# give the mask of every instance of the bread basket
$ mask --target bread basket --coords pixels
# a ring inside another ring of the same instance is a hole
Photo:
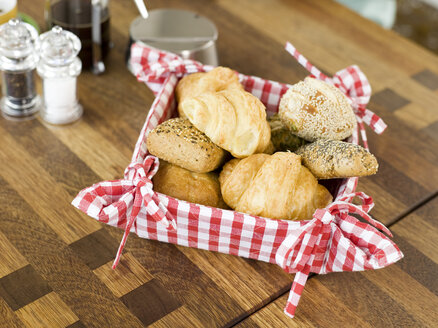
[[[393,236],[384,225],[370,217],[368,213],[374,205],[371,197],[355,191],[358,178],[335,180],[327,186],[335,200],[324,209],[316,209],[312,220],[302,221],[275,220],[186,202],[155,192],[151,181],[159,166],[159,160],[147,152],[146,143],[147,134],[160,123],[176,115],[176,105],[174,99],[174,90],[180,78],[187,74],[213,69],[192,60],[185,60],[173,54],[157,50],[141,44],[133,44],[131,51],[131,66],[139,81],[146,83],[156,96],[136,144],[131,163],[125,171],[124,179],[100,182],[81,191],[72,202],[74,206],[99,221],[125,230],[113,267],[117,265],[129,232],[135,232],[139,237],[229,254],[277,264],[287,272],[296,274],[285,310],[286,314],[293,317],[302,291],[310,272],[321,274],[343,271],[359,271],[382,268],[399,260],[404,256],[388,236]],[[306,60],[289,42],[285,48],[315,77],[332,83],[349,97],[358,121],[358,131],[354,132],[350,142],[358,144],[360,132],[364,146],[367,147],[364,123],[368,124],[376,133],[381,133],[386,127],[382,120],[366,108],[371,92],[367,79],[357,66],[351,66],[335,74],[333,78],[328,78]],[[268,116],[277,112],[280,99],[290,85],[239,74],[239,78],[245,89],[257,97],[265,104]],[[361,205],[352,205],[353,198],[360,200]]]

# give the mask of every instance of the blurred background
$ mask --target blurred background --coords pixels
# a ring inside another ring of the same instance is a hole
[[[382,26],[387,29],[391,29],[403,36],[413,41],[437,54],[438,54],[438,0],[334,0]],[[26,15],[26,8],[21,8],[18,0],[18,5],[22,15],[26,16],[24,20],[28,22],[33,18]],[[144,2],[148,5],[148,1]]]
[[[388,29],[392,29],[403,36],[410,39],[437,54],[438,54],[438,0],[335,0],[344,5]]]
[[[396,20],[393,29],[398,33],[406,37],[411,39],[438,54],[438,0],[397,0],[397,11]]]

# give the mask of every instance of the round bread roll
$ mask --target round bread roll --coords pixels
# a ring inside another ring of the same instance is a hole
[[[194,172],[203,173],[213,171],[222,165],[228,153],[215,144],[202,132],[197,129],[189,120],[182,118],[175,118],[166,121],[159,125],[153,130],[149,134],[147,138],[147,147],[149,152],[159,158]]]
[[[285,93],[281,99],[279,107],[279,114],[281,119],[292,132],[298,136],[308,141],[314,141],[319,139],[338,140],[342,140],[350,136],[357,125],[355,115],[347,98],[339,89],[332,85],[310,77],[294,85]]]
[[[275,151],[294,151],[308,142],[292,133],[282,121],[277,113],[267,119],[271,129],[271,142]]]
[[[296,153],[302,156],[303,165],[307,167],[317,179],[323,179],[342,178],[368,176],[376,173],[378,168],[378,162],[374,155],[364,148],[358,145],[340,141],[323,140],[319,140],[299,148]]]
[[[175,165],[160,160],[160,164],[159,169],[153,178],[154,191],[162,193],[175,198],[198,204],[226,209],[228,208],[222,199],[219,181],[218,178],[218,173],[214,172],[204,173],[195,173]]]

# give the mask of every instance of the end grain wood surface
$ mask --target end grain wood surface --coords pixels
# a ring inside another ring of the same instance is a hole
[[[150,325],[157,327],[301,326],[343,327],[434,326],[438,321],[437,194],[438,176],[438,57],[390,31],[386,31],[331,1],[252,1],[248,0],[188,1],[166,0],[148,2],[149,8],[174,7],[195,11],[212,19],[219,29],[218,51],[221,63],[242,73],[293,84],[308,75],[283,49],[285,41],[290,41],[314,64],[330,75],[351,64],[358,64],[368,77],[373,88],[373,95],[369,107],[384,119],[390,128],[379,137],[368,130],[371,149],[381,165],[377,175],[361,179],[358,189],[372,195],[377,205],[371,214],[390,227],[406,257],[398,263],[382,270],[360,273],[343,273],[312,277],[307,285],[295,318],[290,320],[282,312],[293,277],[274,265],[226,255],[146,240],[131,235],[117,271],[111,270],[111,264],[123,232],[99,223],[73,208],[69,203],[79,190],[101,180],[120,178],[129,162],[135,143],[153,99],[152,93],[132,76],[124,66],[129,24],[138,14],[133,1],[113,0],[110,4],[113,48],[108,56],[106,73],[98,77],[84,71],[78,79],[78,94],[84,109],[84,118],[73,124],[61,127],[47,124],[40,119],[18,122],[0,119],[0,207],[0,327],[140,327]],[[18,8],[35,18],[43,26],[44,0],[21,0]]]

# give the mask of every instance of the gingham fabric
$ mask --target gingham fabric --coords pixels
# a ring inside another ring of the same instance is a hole
[[[355,193],[358,178],[345,179],[336,188],[335,201],[326,208],[315,211],[312,220],[302,221],[274,220],[186,202],[153,191],[152,177],[157,172],[159,160],[147,152],[146,137],[152,129],[176,113],[174,90],[181,76],[195,72],[208,71],[213,68],[190,60],[184,60],[173,54],[134,44],[131,51],[131,67],[140,81],[145,82],[156,95],[135,148],[131,163],[125,171],[124,179],[100,182],[81,191],[73,201],[73,205],[97,220],[125,230],[113,267],[117,265],[129,232],[135,232],[139,237],[240,256],[277,264],[288,272],[296,274],[285,310],[286,314],[293,317],[309,272],[323,274],[336,271],[358,271],[382,268],[401,259],[403,255],[399,249],[381,230],[391,237],[389,230],[379,222],[371,218],[368,213],[373,206],[372,199],[362,193]],[[349,96],[359,122],[358,128],[366,145],[366,136],[363,121],[380,134],[386,126],[376,115],[365,108],[370,96],[371,90],[365,75],[354,65],[337,73],[330,79],[321,73],[288,43],[287,50],[316,77],[334,84]],[[276,113],[281,96],[287,91],[290,85],[239,74],[239,78],[245,89],[255,95],[265,104],[268,115]],[[359,132],[355,131],[350,141],[359,143]],[[355,197],[362,201],[362,205],[353,205],[352,201]],[[362,217],[362,222],[350,214]]]

